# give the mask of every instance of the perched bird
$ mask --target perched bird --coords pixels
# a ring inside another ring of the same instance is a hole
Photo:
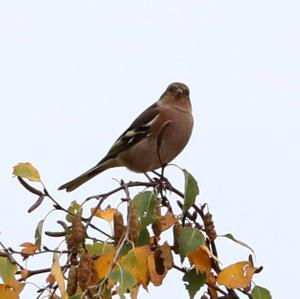
[[[65,189],[68,192],[72,191],[98,174],[109,168],[124,166],[133,171],[143,173],[157,169],[164,166],[175,158],[183,149],[189,141],[193,127],[193,121],[192,110],[189,95],[189,88],[183,83],[176,82],[169,85],[157,102],[152,105],[136,118],[126,131],[120,136],[112,146],[104,158],[95,166],[78,177],[62,185],[59,190]]]

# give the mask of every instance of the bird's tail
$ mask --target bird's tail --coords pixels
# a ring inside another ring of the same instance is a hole
[[[70,192],[74,190],[87,181],[91,179],[95,176],[108,168],[105,164],[99,164],[101,165],[96,165],[96,166],[83,173],[83,174],[72,180],[64,184],[58,188],[58,190],[62,190],[66,189],[67,192]]]

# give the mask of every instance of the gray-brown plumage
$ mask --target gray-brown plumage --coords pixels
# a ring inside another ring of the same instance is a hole
[[[140,115],[134,121],[130,126],[116,141],[112,146],[104,158],[95,166],[78,177],[59,187],[59,191],[65,189],[69,192],[75,189],[98,174],[109,168],[124,166],[133,171],[138,172],[147,172],[157,169],[173,160],[183,149],[188,142],[192,132],[193,126],[193,121],[192,110],[189,95],[189,88],[183,83],[176,82],[169,85],[158,101],[153,104]]]

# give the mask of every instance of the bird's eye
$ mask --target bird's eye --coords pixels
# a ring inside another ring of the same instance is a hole
[[[189,89],[188,88],[184,88],[184,92],[188,97],[189,93]]]
[[[171,93],[173,93],[176,89],[177,88],[173,85],[171,85],[170,87],[169,85],[168,91]]]

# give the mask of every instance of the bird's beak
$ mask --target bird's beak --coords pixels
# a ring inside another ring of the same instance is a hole
[[[181,88],[177,88],[175,95],[177,97],[181,97],[183,94],[183,90]]]

